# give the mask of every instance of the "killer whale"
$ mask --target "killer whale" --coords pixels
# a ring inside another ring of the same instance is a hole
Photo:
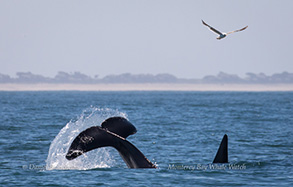
[[[223,137],[217,152],[215,157],[213,161],[213,163],[228,163],[228,137],[226,133]]]
[[[147,159],[133,144],[126,140],[128,136],[136,133],[137,131],[134,125],[132,124],[126,119],[122,117],[111,117],[102,122],[101,126],[94,126],[87,129],[81,132],[73,141],[65,157],[69,160],[72,160],[85,153],[94,149],[110,146],[115,148],[117,150],[124,161],[129,168],[156,168],[156,166]],[[221,142],[215,157],[212,163],[228,163],[228,137],[225,133]]]
[[[144,156],[142,152],[137,149],[133,144],[126,140],[128,136],[136,133],[137,131],[134,125],[133,125],[126,119],[122,117],[111,117],[102,122],[101,126],[94,126],[87,129],[81,132],[73,141],[66,155],[66,159],[72,160],[85,153],[92,150],[97,148],[110,146],[113,147],[117,150],[124,161],[129,168],[156,168],[156,166],[152,163]]]

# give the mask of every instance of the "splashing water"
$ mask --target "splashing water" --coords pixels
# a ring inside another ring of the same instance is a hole
[[[104,109],[93,107],[84,110],[79,118],[75,122],[71,121],[62,128],[59,133],[51,143],[48,155],[46,162],[46,170],[69,170],[71,169],[84,170],[96,168],[104,168],[114,166],[115,162],[114,158],[110,154],[110,150],[107,148],[101,148],[94,150],[82,155],[75,159],[70,161],[65,158],[67,152],[69,147],[76,136],[84,130],[92,126],[98,126],[107,118],[115,116],[119,116],[127,118],[127,115],[117,110],[107,109],[109,108]]]

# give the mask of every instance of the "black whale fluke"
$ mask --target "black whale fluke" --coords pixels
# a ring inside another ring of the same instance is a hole
[[[215,157],[213,163],[228,163],[228,137],[226,134],[224,135],[219,148]]]
[[[129,168],[156,168],[156,166],[149,161],[135,146],[125,139],[128,136],[135,133],[136,129],[129,121],[124,118],[120,117],[111,117],[104,121],[101,126],[94,126],[87,129],[79,134],[73,141],[70,147],[66,156],[67,160],[72,160],[86,152],[90,151],[94,149],[102,147],[111,146],[115,148],[119,153],[122,158]]]
[[[112,132],[124,138],[126,138],[130,135],[135,134],[137,131],[134,125],[130,123],[127,119],[120,117],[113,117],[106,119],[101,125],[102,128]]]

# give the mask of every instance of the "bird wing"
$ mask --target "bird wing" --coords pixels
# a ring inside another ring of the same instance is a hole
[[[230,32],[229,32],[225,34],[230,34],[241,31],[245,30],[248,26],[245,27],[241,29]]]
[[[220,35],[223,35],[223,33],[210,26],[202,20],[202,22],[205,26],[209,27],[209,29],[216,33]]]

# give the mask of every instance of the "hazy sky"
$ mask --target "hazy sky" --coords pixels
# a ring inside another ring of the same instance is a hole
[[[135,74],[142,73],[170,73],[181,78],[201,78],[206,75],[216,75],[221,71],[232,74],[237,74],[243,78],[247,72],[258,73],[262,72],[268,75],[285,71],[293,73],[293,0],[287,0],[196,0],[95,0],[91,1],[71,0],[49,0],[45,1],[35,0],[0,0],[0,72],[14,77],[16,72],[25,72],[29,71],[35,74],[41,74],[45,76],[54,77],[58,71],[73,72],[78,71],[92,76],[97,75],[101,77],[111,74],[131,73]],[[245,31],[233,34],[220,41],[216,39],[217,35],[211,32],[201,23],[201,19],[223,32],[231,31],[249,25]]]

